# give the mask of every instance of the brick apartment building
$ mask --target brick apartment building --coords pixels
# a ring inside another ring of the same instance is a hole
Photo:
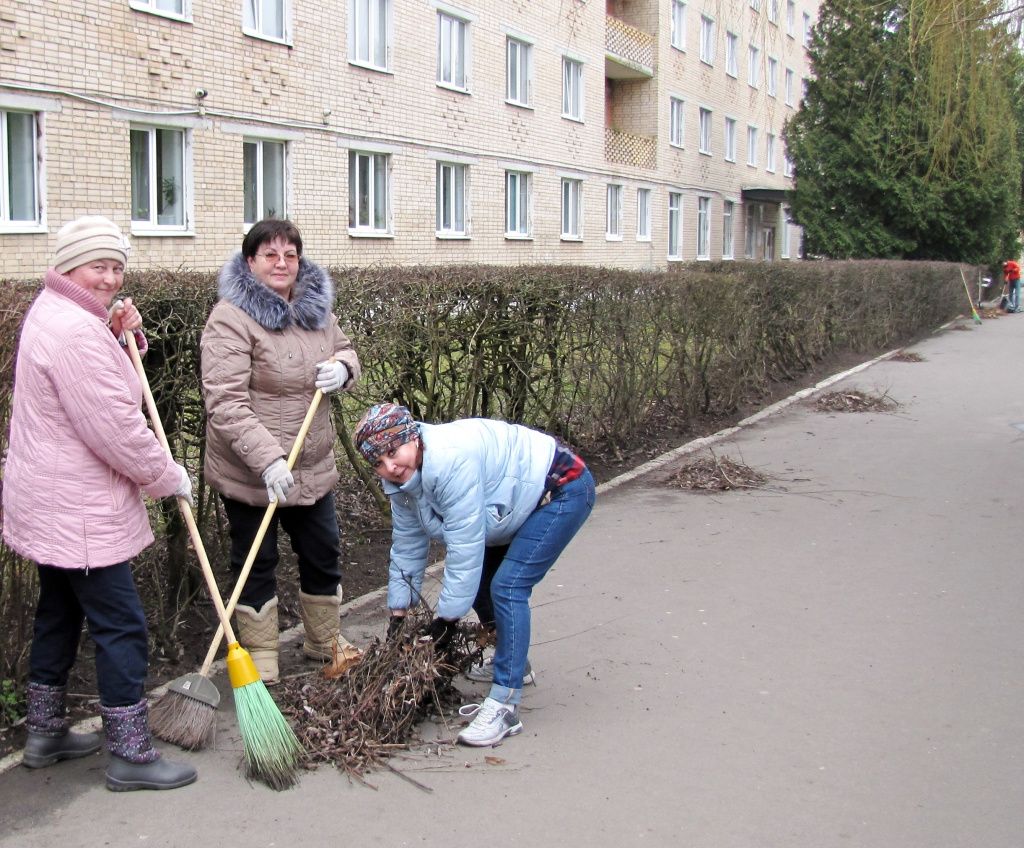
[[[300,225],[309,257],[322,264],[569,263],[659,269],[674,261],[729,258],[786,259],[799,257],[800,230],[787,222],[784,193],[792,178],[780,131],[798,105],[808,71],[805,47],[817,8],[815,0],[481,0],[69,0],[4,0],[0,16],[0,277],[37,278],[50,260],[58,227],[80,214],[105,214],[132,235],[132,267],[217,268],[237,248],[248,225],[266,215],[285,215]]]

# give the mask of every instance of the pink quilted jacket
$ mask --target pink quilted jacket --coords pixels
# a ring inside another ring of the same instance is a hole
[[[46,274],[45,285],[26,315],[18,348],[8,453],[3,476],[3,538],[10,548],[37,563],[70,568],[101,567],[129,560],[154,541],[140,489],[155,498],[172,495],[180,481],[180,471],[150,430],[140,408],[142,388],[130,360],[108,328],[106,310],[93,295],[51,268]]]

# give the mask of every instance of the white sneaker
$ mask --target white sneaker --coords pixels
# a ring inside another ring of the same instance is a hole
[[[522,731],[523,725],[519,719],[516,707],[489,697],[481,704],[472,704],[461,707],[458,712],[462,716],[475,716],[472,722],[458,734],[457,741],[465,745],[480,747],[495,745],[506,736],[515,735]]]
[[[465,675],[468,679],[477,682],[492,683],[494,678],[493,656],[484,659],[480,664],[472,665]],[[535,684],[536,679],[529,660],[527,660],[523,678],[523,685]]]

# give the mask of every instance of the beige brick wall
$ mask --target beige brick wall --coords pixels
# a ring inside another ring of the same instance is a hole
[[[241,243],[243,224],[242,146],[245,127],[253,137],[281,138],[289,143],[289,215],[302,229],[309,257],[326,264],[490,262],[576,262],[646,268],[666,265],[668,191],[684,192],[684,260],[695,256],[697,196],[712,196],[712,259],[721,256],[722,200],[736,200],[735,256],[743,257],[742,187],[784,187],[781,127],[792,109],[783,104],[785,66],[796,71],[796,96],[807,71],[800,31],[802,10],[816,11],[814,2],[797,3],[796,39],[785,35],[785,0],[781,0],[779,26],[767,23],[767,1],[754,13],[746,2],[693,2],[688,6],[687,51],[670,47],[670,0],[623,0],[622,18],[657,36],[653,79],[616,85],[611,113],[629,132],[657,137],[657,169],[619,166],[605,160],[605,5],[581,0],[542,3],[525,0],[469,0],[452,4],[395,0],[389,72],[370,70],[348,62],[348,0],[291,0],[289,45],[243,35],[238,3],[192,0],[189,22],[131,9],[128,0],[68,0],[62,4],[7,0],[0,11],[0,108],[24,109],[41,99],[44,220],[38,232],[12,232],[0,222],[0,276],[35,277],[48,265],[59,225],[82,213],[106,214],[128,231],[131,227],[129,136],[132,125],[185,125],[191,141],[193,224],[187,235],[133,235],[132,267],[217,268]],[[393,233],[391,238],[354,238],[348,230],[348,150],[383,146],[391,152]],[[455,92],[435,85],[437,4],[467,16],[471,42],[470,94]],[[441,239],[435,235],[435,166],[445,156],[468,164],[468,239]],[[504,169],[511,164],[533,172],[532,240],[504,238]],[[505,42],[510,32],[532,43],[533,77],[530,109],[505,103]],[[584,179],[583,241],[560,239],[560,176],[568,172]],[[584,121],[561,117],[561,62],[565,54],[584,62]],[[758,91],[747,86],[746,50],[751,40],[779,60],[778,97],[766,97],[764,78]],[[623,240],[605,240],[606,184],[623,184]],[[667,145],[669,93],[687,99],[685,150]],[[636,241],[636,187],[652,188],[653,240]],[[701,11],[716,19],[716,59],[710,68],[698,59]],[[697,153],[698,104],[713,110],[712,156]],[[725,75],[725,29],[740,34],[739,79]],[[737,162],[723,161],[723,118],[737,118]],[[746,124],[757,124],[762,148],[757,169],[746,166]],[[776,174],[765,172],[763,146],[766,131],[777,135]],[[791,227],[790,256],[798,256],[799,230]],[[194,97],[197,87],[209,92],[201,102]]]

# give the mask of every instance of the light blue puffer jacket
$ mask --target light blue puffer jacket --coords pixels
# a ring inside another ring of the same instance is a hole
[[[420,595],[430,539],[442,541],[446,547],[445,570],[436,615],[455,620],[469,612],[479,585],[485,546],[507,544],[537,506],[555,451],[555,438],[525,427],[487,419],[466,419],[439,425],[420,424],[420,436],[424,447],[421,471],[401,486],[384,481],[384,490],[391,500],[393,531],[389,576],[388,606],[392,609],[408,609]]]

